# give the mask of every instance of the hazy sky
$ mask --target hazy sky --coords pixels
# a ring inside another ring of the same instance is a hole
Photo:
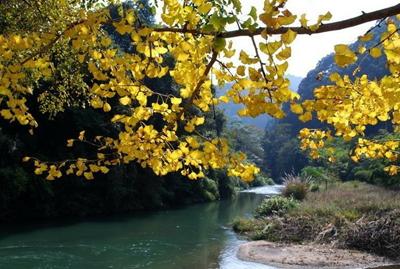
[[[324,56],[332,52],[335,44],[342,43],[351,43],[355,41],[357,37],[369,29],[374,23],[374,22],[343,30],[309,36],[298,36],[292,46],[292,57],[289,62],[289,66],[288,73],[299,76],[304,77],[310,69],[313,69],[319,60]],[[399,1],[391,0],[298,0],[289,0],[286,7],[294,13],[299,15],[306,13],[310,23],[314,22],[319,14],[324,14],[329,10],[333,15],[331,22],[349,18],[356,16],[361,15],[362,11],[368,12],[392,6],[399,3]],[[263,4],[263,0],[243,0],[243,9],[247,12],[251,6],[256,6],[258,11],[262,11]],[[252,44],[248,42],[250,38],[244,38],[234,42],[237,48],[249,51]]]

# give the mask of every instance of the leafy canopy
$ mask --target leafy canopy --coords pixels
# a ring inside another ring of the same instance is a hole
[[[220,102],[233,102],[245,105],[239,114],[253,117],[266,113],[276,118],[284,118],[283,103],[290,103],[292,111],[304,122],[315,117],[332,125],[335,135],[348,139],[363,135],[366,126],[390,120],[397,125],[400,121],[399,77],[400,65],[400,38],[397,27],[392,19],[387,19],[387,31],[381,36],[381,42],[371,47],[350,48],[342,44],[335,46],[335,61],[340,66],[348,66],[368,53],[375,57],[387,57],[391,75],[377,81],[370,81],[358,68],[354,71],[361,77],[354,80],[331,73],[332,85],[315,89],[315,99],[300,103],[298,94],[290,90],[289,82],[285,75],[291,55],[291,45],[299,34],[312,34],[336,29],[325,23],[333,17],[329,12],[320,16],[315,22],[309,23],[305,14],[298,17],[285,8],[287,0],[265,0],[263,10],[252,8],[250,14],[242,14],[240,0],[175,0],[155,1],[154,6],[162,10],[160,25],[147,25],[140,20],[140,6],[136,9],[119,8],[119,17],[111,16],[108,4],[119,5],[119,1],[80,1],[76,0],[26,1],[13,0],[0,4],[1,12],[5,14],[19,14],[16,23],[30,25],[24,28],[9,24],[0,35],[0,114],[5,120],[25,126],[33,133],[38,124],[27,101],[43,84],[56,79],[55,61],[50,52],[61,43],[73,55],[86,74],[79,75],[79,70],[74,70],[75,77],[84,81],[88,105],[112,115],[111,121],[121,129],[116,137],[95,136],[87,138],[83,130],[76,139],[67,140],[67,147],[73,147],[75,143],[89,143],[97,147],[97,156],[57,162],[46,162],[26,156],[25,161],[34,160],[36,174],[46,173],[49,180],[61,177],[64,173],[80,175],[92,180],[96,172],[108,173],[110,166],[135,161],[161,175],[177,171],[191,179],[202,178],[206,169],[227,168],[230,175],[249,180],[260,170],[248,162],[243,154],[231,152],[224,137],[203,137],[197,129],[206,122],[204,115]],[[355,160],[362,157],[385,157],[396,162],[398,142],[382,144],[361,139],[354,156]],[[302,130],[301,135],[303,149],[310,149],[313,156],[318,157],[318,151],[331,132],[316,130]],[[167,94],[146,85],[145,79],[159,79],[170,76],[178,87],[174,94]],[[120,35],[130,37],[134,50],[127,51],[119,49],[105,27],[112,25]],[[388,11],[362,15],[353,25],[398,13],[398,6]],[[253,47],[251,51],[235,51],[232,46],[236,36],[247,36]],[[232,86],[225,96],[215,97],[211,88],[213,77],[220,86],[230,82]],[[257,44],[254,35],[262,35],[263,41]],[[228,26],[237,25],[238,31],[227,31]],[[371,37],[367,34],[360,38],[367,42]],[[22,14],[17,12],[23,6],[28,10]],[[390,173],[397,171],[397,165],[389,168]],[[64,88],[68,86],[60,81]],[[162,124],[153,124],[156,120]]]

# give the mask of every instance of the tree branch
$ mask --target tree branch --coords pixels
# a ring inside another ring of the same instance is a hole
[[[232,38],[242,36],[255,36],[259,35],[265,30],[267,34],[274,35],[286,33],[289,29],[299,34],[306,34],[310,35],[315,34],[340,30],[360,25],[365,23],[400,14],[400,4],[397,5],[387,8],[375,11],[368,13],[363,13],[362,15],[348,19],[336,22],[326,24],[322,24],[317,30],[313,31],[307,28],[303,27],[281,27],[276,29],[260,27],[253,31],[246,29],[242,29],[224,32],[220,33],[216,32],[205,32],[200,30],[194,29],[163,28],[155,28],[151,30],[158,32],[167,32],[184,33],[188,33],[196,35],[208,35],[215,36],[223,38]]]

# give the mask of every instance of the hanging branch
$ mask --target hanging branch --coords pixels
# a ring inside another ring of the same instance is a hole
[[[367,13],[363,13],[362,15],[348,19],[336,22],[324,24],[320,25],[320,27],[314,31],[308,28],[302,27],[280,27],[276,29],[260,27],[254,30],[242,29],[224,32],[220,33],[214,32],[205,32],[200,30],[194,29],[166,28],[154,28],[151,30],[158,32],[167,32],[184,33],[188,33],[196,35],[203,35],[216,36],[222,38],[232,38],[242,36],[254,36],[261,35],[262,31],[270,35],[274,35],[283,34],[290,30],[294,31],[298,34],[303,34],[309,35],[340,30],[352,27],[363,24],[369,22],[378,20],[399,14],[400,14],[400,4],[397,5],[387,8]]]

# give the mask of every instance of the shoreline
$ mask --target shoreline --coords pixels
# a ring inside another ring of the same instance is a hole
[[[333,248],[327,245],[315,244],[307,244],[303,245],[276,243],[267,241],[252,241],[240,245],[239,249],[236,255],[241,260],[259,263],[280,268],[289,269],[313,269],[321,268],[328,269],[373,268],[383,266],[389,266],[395,263],[387,258],[374,255],[367,253],[354,250]]]

